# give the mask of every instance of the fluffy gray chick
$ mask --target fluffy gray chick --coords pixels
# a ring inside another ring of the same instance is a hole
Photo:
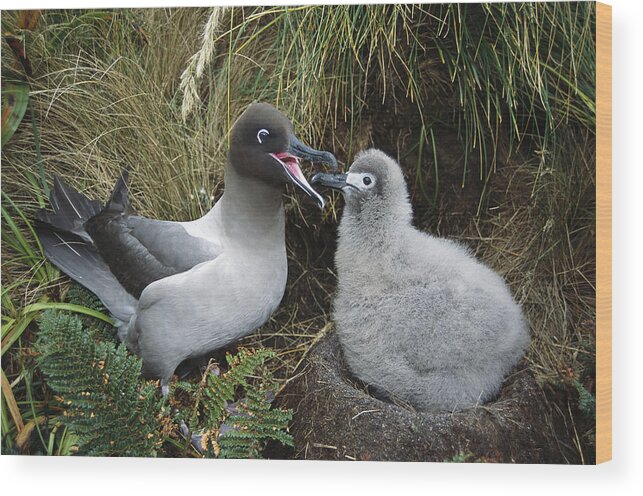
[[[488,401],[497,393],[505,376],[518,362],[529,343],[528,327],[520,307],[513,298],[507,285],[499,275],[471,255],[466,248],[454,242],[421,232],[412,226],[412,210],[406,185],[399,165],[382,151],[372,149],[359,154],[347,174],[317,174],[312,182],[342,190],[346,203],[340,224],[336,263],[339,287],[333,306],[337,331],[348,365],[355,376],[385,395],[408,403],[420,410],[457,410]]]

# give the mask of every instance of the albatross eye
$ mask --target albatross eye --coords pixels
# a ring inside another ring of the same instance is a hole
[[[365,176],[363,179],[363,181],[364,185],[369,186],[372,182],[372,178],[369,176]]]
[[[270,135],[269,131],[266,129],[260,129],[257,134],[257,141],[261,144],[263,143],[263,139],[269,135]]]

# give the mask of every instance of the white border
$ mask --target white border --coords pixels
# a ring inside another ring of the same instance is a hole
[[[342,496],[346,494],[376,494],[495,495],[616,494],[643,486],[641,425],[643,421],[641,355],[643,351],[641,314],[642,248],[640,198],[643,185],[641,84],[643,3],[624,0],[612,0],[613,12],[613,227],[614,291],[613,298],[614,414],[614,461],[595,467],[521,466],[479,464],[462,465],[422,463],[241,461],[61,458],[0,456],[0,484],[5,495],[32,494],[149,495],[207,495],[318,494]],[[17,8],[52,8],[194,6],[222,4],[273,5],[312,3],[287,1],[215,2],[198,0],[150,1],[96,0],[74,1],[23,0],[10,6]],[[322,1],[314,3],[341,3]]]

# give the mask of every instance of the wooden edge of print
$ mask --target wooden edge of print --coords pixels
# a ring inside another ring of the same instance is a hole
[[[612,459],[612,273],[611,259],[612,255],[612,227],[611,223],[612,209],[612,125],[612,7],[598,2],[596,8],[596,221],[596,340],[596,462],[601,463]]]

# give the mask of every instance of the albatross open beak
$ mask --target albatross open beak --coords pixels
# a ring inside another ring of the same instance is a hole
[[[325,163],[330,164],[333,169],[337,169],[337,161],[332,153],[325,151],[319,151],[311,148],[301,142],[293,135],[290,140],[289,148],[286,152],[276,153],[270,155],[281,164],[291,181],[299,187],[318,204],[319,208],[323,208],[325,203],[321,196],[308,182],[302,172],[299,165],[300,160],[307,160],[316,163]]]

